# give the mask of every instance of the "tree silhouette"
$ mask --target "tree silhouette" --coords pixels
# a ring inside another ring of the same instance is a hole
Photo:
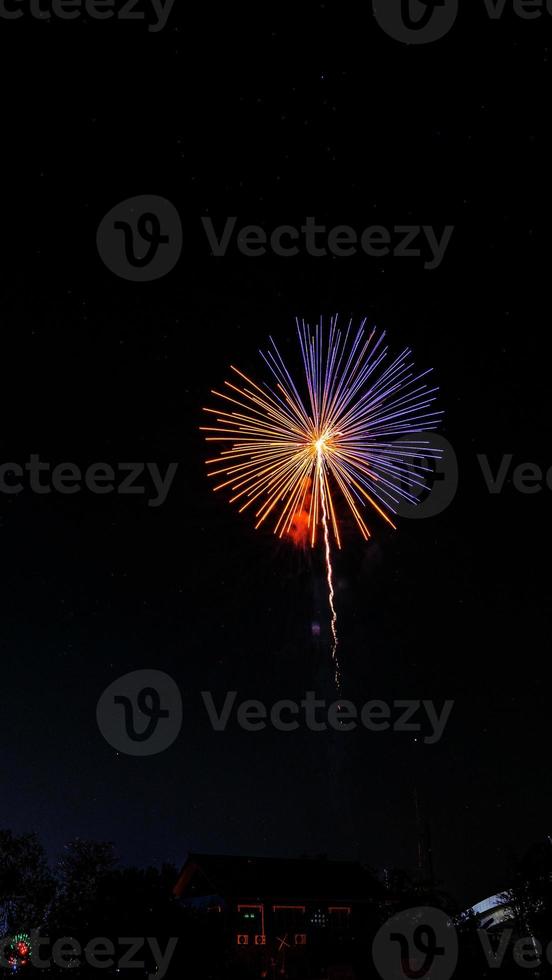
[[[42,923],[54,893],[55,883],[47,864],[43,848],[36,834],[15,835],[9,830],[0,830],[0,933],[6,935],[16,931],[27,930],[37,927]]]

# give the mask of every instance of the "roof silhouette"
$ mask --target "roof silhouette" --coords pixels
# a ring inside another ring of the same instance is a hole
[[[324,858],[270,858],[262,857],[217,855],[190,853],[174,889],[176,897],[185,897],[195,876],[200,875],[213,889],[212,893],[228,898],[254,898],[320,900],[368,900],[380,893],[380,885],[371,873],[358,862],[348,861],[335,861]]]

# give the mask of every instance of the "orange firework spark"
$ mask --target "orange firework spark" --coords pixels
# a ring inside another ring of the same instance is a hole
[[[309,534],[310,504],[312,495],[310,490],[311,482],[307,477],[307,491],[302,508],[295,512],[288,534],[296,546],[305,549],[309,543]]]

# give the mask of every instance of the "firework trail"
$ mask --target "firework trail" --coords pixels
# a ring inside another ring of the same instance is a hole
[[[332,643],[331,656],[334,672],[334,678],[336,687],[338,694],[341,694],[341,671],[337,651],[338,643],[337,620],[337,615],[334,602],[333,571],[331,561],[331,555],[329,533],[327,517],[326,496],[323,483],[322,486],[321,494],[322,512],[322,519],[324,535],[325,555],[326,568],[328,588],[328,598],[331,615],[331,621]],[[318,456],[318,464],[320,470],[323,466],[323,459],[320,450]]]
[[[366,319],[354,330],[351,320],[343,331],[332,316],[326,336],[322,320],[313,328],[304,321],[296,321],[303,370],[296,382],[271,337],[269,349],[261,354],[272,380],[260,386],[232,365],[235,381],[225,381],[225,391],[213,391],[222,407],[204,409],[215,417],[215,425],[202,427],[207,441],[222,444],[217,457],[208,460],[209,476],[218,479],[214,489],[230,491],[230,501],[239,505],[240,512],[254,507],[256,529],[270,518],[276,535],[292,537],[305,520],[311,547],[316,546],[318,530],[322,526],[332,633],[332,655],[336,684],[340,689],[340,670],[337,655],[338,640],[331,555],[331,536],[341,549],[340,513],[351,514],[365,541],[371,536],[362,512],[367,506],[391,525],[400,502],[417,503],[416,491],[426,486],[427,460],[441,455],[417,435],[437,428],[441,412],[430,410],[438,389],[423,381],[431,371],[416,373],[409,347],[391,361],[384,334],[365,330]]]

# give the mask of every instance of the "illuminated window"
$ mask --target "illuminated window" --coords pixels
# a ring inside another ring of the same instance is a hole
[[[241,904],[237,906],[238,918],[240,932],[255,935],[265,935],[264,920],[264,906],[260,904],[259,905]]]

